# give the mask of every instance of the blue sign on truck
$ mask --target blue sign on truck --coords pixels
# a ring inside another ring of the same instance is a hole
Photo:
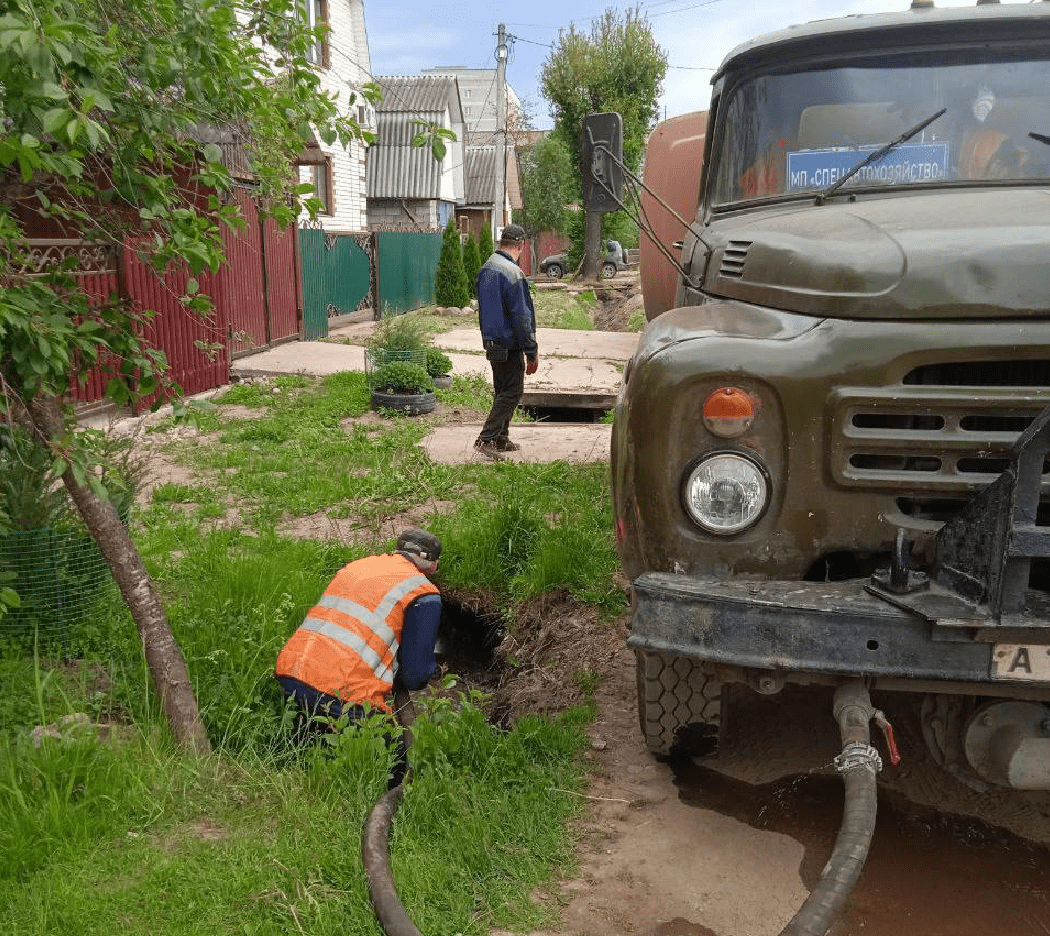
[[[938,180],[946,177],[948,164],[948,142],[901,145],[873,164],[862,168],[846,185],[865,184],[888,185]],[[855,148],[834,148],[787,153],[787,191],[827,188],[838,181],[879,147],[872,146]]]

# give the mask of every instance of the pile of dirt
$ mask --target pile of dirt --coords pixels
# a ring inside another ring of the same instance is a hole
[[[562,589],[543,595],[524,606],[513,629],[504,636],[495,653],[496,660],[502,665],[502,675],[493,699],[494,708],[508,712],[512,720],[530,713],[557,713],[586,701],[625,644],[629,627],[626,613],[615,620],[602,620],[596,609],[580,604]]]
[[[593,317],[594,326],[597,330],[604,331],[621,332],[628,331],[628,323],[634,314],[644,310],[644,300],[639,286],[636,280],[606,285],[596,290],[598,305]]]

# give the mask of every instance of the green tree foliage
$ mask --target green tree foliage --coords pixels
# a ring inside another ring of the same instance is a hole
[[[623,160],[632,171],[637,171],[647,134],[658,118],[658,102],[667,68],[666,53],[655,40],[648,22],[636,7],[622,12],[611,9],[593,23],[589,35],[572,26],[561,32],[541,70],[541,86],[555,122],[555,133],[572,152],[578,179],[582,178],[580,162],[581,123],[584,116],[591,112],[617,111],[623,118]],[[600,258],[601,227],[597,212],[586,212],[584,277],[596,277]]]
[[[580,179],[573,160],[573,154],[560,136],[549,136],[535,144],[519,151],[522,191],[525,207],[521,214],[521,222],[532,235],[544,230],[563,234],[567,232],[573,204],[578,204],[580,197]]]
[[[210,300],[200,292],[198,274],[216,271],[222,261],[222,226],[240,226],[239,211],[223,197],[234,185],[216,141],[240,146],[252,164],[258,199],[282,222],[294,220],[308,186],[298,185],[290,166],[313,132],[328,144],[366,137],[348,111],[348,102],[323,91],[307,56],[328,27],[309,30],[298,17],[296,0],[182,2],[175,0],[9,0],[0,7],[0,277],[0,417],[19,422],[50,447],[53,477],[62,479],[110,565],[135,618],[162,702],[178,738],[198,751],[208,747],[183,662],[150,579],[70,421],[65,398],[71,371],[83,377],[95,363],[111,361],[107,397],[120,404],[143,394],[177,395],[167,381],[165,356],[148,345],[147,313],[120,303],[89,304],[67,264],[32,276],[24,219],[36,213],[67,233],[115,251],[128,241],[160,271],[174,263],[187,274],[183,302],[189,312],[208,315]],[[374,100],[378,88],[367,86],[365,94]]]
[[[470,294],[464,269],[459,232],[455,225],[455,219],[450,217],[443,234],[443,242],[436,273],[435,289],[436,301],[440,306],[461,308],[469,303]]]
[[[488,224],[483,224],[479,241],[479,258],[482,265],[486,262],[494,251],[494,245],[491,231]]]
[[[473,235],[469,235],[466,243],[463,247],[463,265],[469,291],[472,297],[476,297],[477,278],[482,263],[477,242],[473,239]]]

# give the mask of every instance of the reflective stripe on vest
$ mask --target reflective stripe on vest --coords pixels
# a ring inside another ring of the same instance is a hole
[[[400,639],[387,624],[386,618],[401,599],[429,581],[424,575],[417,575],[403,581],[389,590],[374,612],[357,603],[337,596],[324,594],[318,602],[318,606],[334,609],[364,624],[385,643],[393,656]],[[378,680],[392,683],[394,674],[391,667],[386,664],[380,654],[371,647],[357,634],[337,624],[308,616],[302,625],[303,629],[323,634],[347,647],[358,655],[369,665]]]
[[[354,562],[340,570],[304,621],[285,645],[277,659],[276,671],[278,675],[296,678],[319,691],[356,704],[367,702],[378,708],[386,708],[385,699],[392,687],[405,610],[413,601],[425,594],[438,594],[438,589],[405,557],[396,554],[372,557]]]

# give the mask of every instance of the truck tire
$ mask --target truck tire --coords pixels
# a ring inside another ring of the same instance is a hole
[[[690,658],[636,650],[636,665],[638,709],[641,730],[650,752],[656,755],[668,755],[681,739],[682,730],[691,725],[705,726],[707,736],[717,735],[722,715],[722,683],[711,664]]]

